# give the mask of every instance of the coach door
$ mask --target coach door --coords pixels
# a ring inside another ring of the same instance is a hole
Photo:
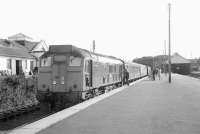
[[[93,83],[92,74],[93,76],[92,71],[93,73],[92,68],[92,60],[89,60],[89,74],[90,86],[90,87],[94,86],[91,84]]]
[[[53,87],[52,89],[56,92],[61,92],[65,90],[66,84],[65,80],[66,78],[66,56],[62,55],[58,55],[54,56],[53,60],[52,69]]]
[[[92,80],[93,82],[92,77],[92,60],[87,60],[85,64],[85,74],[86,72],[85,78],[86,86],[88,87],[92,87]]]

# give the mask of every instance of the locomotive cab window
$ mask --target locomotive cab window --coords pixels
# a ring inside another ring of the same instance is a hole
[[[69,66],[81,66],[81,61],[82,61],[80,57],[70,56],[69,61]]]
[[[43,58],[41,60],[41,66],[43,67],[47,66],[45,67],[51,66],[51,62],[52,58],[51,56]]]
[[[62,55],[55,55],[54,57],[54,61],[57,62],[65,62],[66,60],[66,56]]]

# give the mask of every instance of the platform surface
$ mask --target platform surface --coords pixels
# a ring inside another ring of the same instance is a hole
[[[193,78],[176,74],[172,76],[172,83],[168,84],[167,77],[162,76],[162,80],[158,80],[154,81],[148,80],[143,81],[135,85],[133,85],[120,92],[85,109],[38,133],[41,134],[200,134],[200,80]]]

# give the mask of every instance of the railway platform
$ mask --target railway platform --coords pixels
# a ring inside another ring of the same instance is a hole
[[[172,83],[169,85],[167,77],[163,75],[161,80],[152,81],[147,79],[126,88],[122,91],[92,105],[58,122],[43,130],[38,132],[38,134],[57,134],[55,133],[64,134],[68,133],[71,134],[131,134],[129,133],[138,134],[199,134],[200,132],[200,80],[195,78],[174,74],[172,76]]]

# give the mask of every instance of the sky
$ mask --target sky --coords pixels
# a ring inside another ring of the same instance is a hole
[[[127,60],[131,60],[138,57],[159,55],[164,53],[164,43],[166,39],[166,44],[168,47],[168,3],[172,3],[171,12],[171,45],[172,53],[177,52],[186,58],[200,58],[200,15],[199,0],[0,0],[0,38],[6,38],[17,33],[23,33],[37,40],[44,40],[48,45],[65,44],[71,44],[84,49],[92,50],[92,41],[95,40],[96,44],[96,52],[121,58]]]

